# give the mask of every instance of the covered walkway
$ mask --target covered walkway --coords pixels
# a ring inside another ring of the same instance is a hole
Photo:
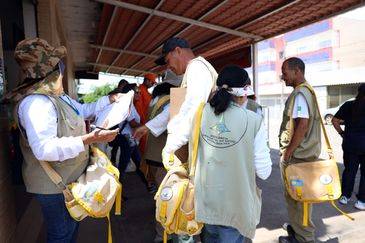
[[[154,205],[153,196],[147,192],[137,175],[133,173],[129,173],[124,187],[129,200],[123,203],[123,207],[122,216],[112,216],[113,232],[113,242],[118,243],[152,243],[154,236]],[[253,243],[266,243],[277,242],[277,238],[281,235],[287,234],[282,228],[282,224],[287,221],[287,214],[284,199],[282,195],[282,189],[278,162],[279,158],[278,151],[272,150],[273,168],[273,172],[267,181],[258,181],[258,185],[262,189],[263,201],[263,206],[261,216],[261,222],[257,228],[256,235]],[[317,228],[316,237],[319,242],[323,242],[334,243],[338,242],[345,243],[360,243],[365,242],[364,234],[365,226],[363,223],[365,219],[365,212],[358,211],[352,205],[354,199],[350,205],[340,207],[350,213],[355,219],[355,221],[349,221],[346,217],[339,215],[337,211],[328,204],[315,205],[313,219]],[[107,238],[107,225],[105,220],[88,218],[81,222],[78,243],[95,243],[106,242]],[[43,227],[36,242],[45,242],[45,231]],[[358,183],[359,178],[357,178],[355,189]],[[341,171],[343,167],[340,163]],[[35,210],[39,210],[36,206]]]
[[[163,68],[156,67],[153,61],[160,52],[162,44],[168,38],[174,36],[187,38],[196,54],[206,57],[218,70],[228,63],[238,64],[242,67],[253,67],[253,81],[256,82],[257,42],[364,5],[365,0],[222,0],[128,0],[124,1],[114,0],[49,0],[25,1],[11,1],[0,9],[1,20],[6,19],[9,26],[2,24],[0,30],[4,40],[4,57],[0,56],[0,73],[4,65],[7,71],[4,77],[5,89],[10,90],[17,85],[18,70],[13,57],[15,43],[25,37],[37,36],[45,39],[54,46],[65,45],[68,50],[66,75],[64,81],[65,90],[73,97],[77,96],[77,80],[85,74],[103,72],[139,76],[146,72],[159,73]],[[1,106],[0,142],[3,143],[0,160],[0,192],[8,197],[0,198],[0,242],[44,242],[45,235],[39,207],[30,196],[12,185],[9,166],[10,156],[8,122],[9,107]],[[128,200],[124,205],[123,216],[112,217],[115,242],[150,242],[154,234],[153,218],[154,202],[135,175],[131,174],[124,186]],[[262,185],[264,200],[262,219],[254,242],[275,242],[277,236],[283,233],[281,226],[287,217],[283,201],[277,162],[277,154],[274,150],[273,157],[275,164],[273,173],[268,182]],[[355,212],[351,206],[346,207],[358,220],[350,222],[327,205],[318,207],[314,217],[318,227],[318,239],[337,242],[365,242],[358,237],[363,230],[362,222],[365,218],[365,212]],[[81,222],[79,242],[106,242],[106,220],[87,219]]]

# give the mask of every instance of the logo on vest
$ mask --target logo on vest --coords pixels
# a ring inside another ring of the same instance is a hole
[[[246,132],[247,126],[247,122],[243,133],[241,134],[237,132],[232,132],[228,125],[226,123],[224,117],[224,115],[221,115],[219,122],[209,127],[209,130],[202,129],[201,134],[202,138],[210,145],[214,147],[221,148],[225,148],[233,146],[239,142],[245,134]]]
[[[164,187],[161,191],[160,197],[162,201],[168,201],[172,198],[173,194],[173,191],[171,187]]]

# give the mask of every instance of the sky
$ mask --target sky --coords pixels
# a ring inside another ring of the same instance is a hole
[[[129,76],[122,75],[124,76],[119,75],[104,73],[99,73],[99,78],[98,80],[94,79],[80,79],[80,82],[78,86],[78,93],[81,94],[85,94],[93,92],[93,90],[97,87],[104,86],[102,85],[108,84],[113,86],[117,86],[118,82],[122,79],[126,79],[128,82],[133,83],[142,83],[143,79],[143,78],[139,77]]]
[[[348,12],[341,15],[341,17],[343,17],[359,20],[365,20],[365,6],[364,6]]]

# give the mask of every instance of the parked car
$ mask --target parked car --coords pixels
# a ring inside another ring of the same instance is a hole
[[[339,105],[338,106],[326,109],[323,113],[323,118],[325,122],[327,125],[331,125],[332,123],[332,119],[335,114],[336,114],[339,109],[345,102],[354,100],[356,98],[353,98],[349,99]]]

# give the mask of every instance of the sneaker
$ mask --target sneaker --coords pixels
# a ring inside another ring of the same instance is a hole
[[[286,232],[287,230],[288,236],[292,236],[295,237],[295,232],[291,225],[290,224],[286,222],[286,223],[283,224],[282,227]]]
[[[297,238],[290,236],[280,236],[279,239],[279,243],[299,243],[299,241],[295,239]]]
[[[347,205],[347,204],[350,199],[345,196],[341,196],[340,200],[339,198],[339,203],[344,204],[342,205]]]
[[[357,201],[354,205],[354,207],[360,210],[365,210],[365,202],[363,202],[359,200],[357,200]]]

